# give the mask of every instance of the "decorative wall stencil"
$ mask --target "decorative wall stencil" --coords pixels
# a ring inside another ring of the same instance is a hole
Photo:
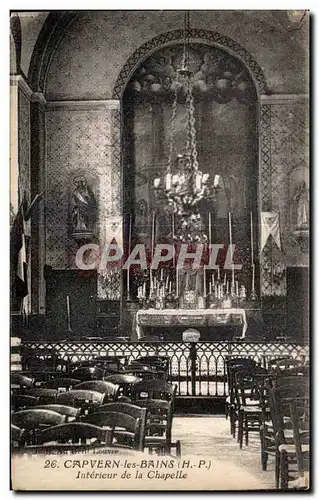
[[[229,49],[243,60],[253,75],[260,93],[266,93],[267,88],[265,78],[260,67],[247,50],[235,41],[219,33],[203,29],[190,29],[190,39],[199,39],[203,41],[207,44],[218,45]],[[148,55],[153,49],[164,45],[170,42],[183,39],[183,30],[173,30],[155,37],[144,44],[135,51],[128,60],[122,69],[118,77],[113,90],[113,98],[116,99],[120,98],[127,84],[129,78],[136,65]]]
[[[97,232],[96,237],[99,241],[102,236],[100,232],[101,223],[104,213],[112,213],[111,157],[112,146],[110,109],[87,109],[62,107],[47,110],[46,115],[46,158],[47,180],[46,213],[46,263],[54,268],[62,268],[75,267],[75,255],[78,248],[68,229],[70,218],[69,206],[70,200],[70,191],[74,189],[73,178],[79,175],[84,175],[89,182],[97,178],[96,194],[95,192],[98,207],[102,207],[97,212]]]
[[[261,172],[260,183],[260,195],[262,210],[273,210],[279,212],[281,229],[282,253],[271,243],[266,244],[261,256],[261,281],[262,295],[286,295],[286,272],[277,273],[273,270],[283,266],[290,266],[307,265],[305,258],[307,247],[302,239],[294,237],[293,232],[298,224],[298,212],[300,224],[305,224],[308,216],[309,205],[308,134],[308,125],[306,101],[296,101],[292,100],[275,104],[265,104],[261,106],[260,129]]]
[[[25,197],[27,206],[29,206],[31,202],[31,191],[30,168],[30,102],[21,89],[18,89],[18,115],[19,113],[18,124],[19,150],[18,154],[19,156],[19,177],[20,195]]]

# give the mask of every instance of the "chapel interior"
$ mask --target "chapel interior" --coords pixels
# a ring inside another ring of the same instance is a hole
[[[292,375],[304,378],[309,371],[309,243],[310,209],[308,74],[309,56],[309,17],[306,11],[262,10],[86,10],[12,11],[10,12],[10,307],[11,367],[15,380],[12,394],[16,427],[20,425],[19,412],[26,410],[26,400],[31,397],[35,405],[67,401],[70,384],[60,390],[55,379],[101,385],[112,376],[132,375],[135,381],[120,388],[123,402],[133,402],[138,385],[151,376],[169,384],[170,402],[174,398],[173,440],[157,447],[159,452],[189,453],[195,449],[209,458],[218,448],[221,458],[241,465],[263,488],[290,488],[289,460],[279,466],[279,442],[276,454],[276,472],[266,464],[270,453],[253,424],[270,419],[269,410],[258,406],[250,414],[238,395],[242,382],[233,365],[234,359],[261,391],[260,381]],[[85,418],[98,403],[92,399],[77,403]],[[24,449],[18,436],[15,450]],[[196,252],[200,252],[198,267],[194,266]],[[305,472],[297,461],[299,477]]]

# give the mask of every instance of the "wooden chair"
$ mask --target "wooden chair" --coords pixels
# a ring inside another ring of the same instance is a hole
[[[152,379],[148,380],[144,380],[133,385],[132,390],[132,397],[133,401],[139,400],[144,398],[149,399],[159,399],[168,401],[172,401],[174,405],[177,388],[177,386],[160,379]]]
[[[93,410],[97,406],[102,405],[104,398],[104,394],[100,392],[89,390],[79,389],[73,390],[61,393],[57,395],[56,403],[64,405],[71,406],[81,409],[81,413],[85,414]]]
[[[153,355],[155,356],[148,356],[140,357],[135,360],[136,363],[143,364],[153,366],[168,373],[169,369],[170,363],[170,358],[167,356],[157,356]]]
[[[39,405],[34,407],[34,409],[40,409],[51,410],[56,412],[66,417],[66,422],[69,422],[75,420],[80,414],[80,410],[81,409],[70,406],[59,404],[50,404],[46,405]]]
[[[238,440],[241,450],[243,445],[243,438],[245,435],[245,443],[248,447],[249,439],[249,432],[256,432],[260,433],[260,429],[262,421],[262,409],[260,404],[259,395],[256,390],[256,386],[255,381],[252,375],[243,374],[242,372],[237,372],[235,376],[235,395],[238,411]]]
[[[132,415],[117,412],[101,411],[97,411],[81,418],[81,422],[89,423],[103,428],[108,427],[111,431],[111,443],[120,446],[137,450],[144,450],[144,436],[141,437],[141,423],[140,418],[133,417]]]
[[[135,404],[148,410],[145,438],[145,445],[151,454],[154,450],[158,454],[171,454],[172,447],[176,449],[176,456],[181,457],[181,446],[180,441],[172,442],[172,435],[173,411],[173,401],[155,399],[140,399],[135,402]]]
[[[96,380],[101,380],[103,379],[105,374],[105,370],[99,367],[95,366],[81,366],[71,371],[72,377],[73,377],[81,381]]]
[[[119,386],[119,397],[122,396],[130,399],[131,401],[132,395],[132,387],[137,383],[141,381],[141,378],[134,376],[135,375],[126,374],[122,372],[123,373],[113,374],[105,377],[104,381],[110,382]]]
[[[309,472],[309,455],[310,451],[309,442],[309,400],[307,396],[306,398],[295,398],[292,400],[288,401],[293,433],[293,444],[283,444],[279,445],[280,461],[280,488],[284,490],[288,488],[290,479],[298,480],[298,488],[303,489],[308,488],[304,481],[305,477],[305,472]],[[292,471],[296,473],[290,476],[289,464],[292,462],[297,464],[297,471]],[[300,485],[299,480],[303,480]]]
[[[109,381],[103,380],[91,380],[89,381],[82,382],[74,386],[74,390],[90,390],[99,392],[103,394],[104,398],[103,402],[112,401],[116,400],[119,393],[119,386]]]
[[[14,412],[28,408],[36,406],[39,402],[39,398],[37,397],[24,394],[12,394],[11,397],[11,408]]]
[[[144,450],[145,433],[146,425],[146,418],[148,410],[140,406],[134,405],[130,403],[118,402],[110,403],[103,405],[101,405],[98,409],[99,412],[114,412],[127,414],[135,418],[140,418],[140,440],[139,449]]]
[[[274,388],[270,388],[269,393],[269,402],[271,418],[271,424],[265,425],[265,433],[267,433],[268,439],[268,447],[264,446],[264,454],[267,455],[266,461],[269,455],[275,455],[275,480],[276,488],[279,488],[280,472],[280,454],[279,447],[283,444],[293,444],[292,424],[291,421],[289,407],[289,401],[298,398],[304,399],[309,391],[309,381],[303,380],[300,376],[300,379],[288,385],[284,385]]]
[[[127,356],[98,356],[100,357],[96,357],[91,360],[91,364],[94,364],[94,366],[97,366],[105,370],[111,374],[121,372],[123,369],[127,364]]]
[[[65,422],[66,417],[65,416],[51,410],[39,409],[30,409],[26,410],[22,410],[11,415],[11,421],[13,425],[15,425],[24,431],[23,434],[24,444],[37,444],[37,440],[38,434],[43,427],[48,427],[60,424]]]
[[[228,391],[228,395],[226,399],[225,406],[225,416],[227,420],[230,416],[230,430],[232,435],[235,436],[235,427],[236,423],[235,412],[235,404],[236,406],[234,390],[235,374],[237,369],[241,369],[246,370],[247,373],[251,373],[255,365],[255,361],[250,358],[226,358],[225,362],[227,377]]]
[[[55,378],[41,384],[41,388],[46,388],[59,390],[57,391],[62,392],[66,390],[70,390],[76,385],[80,383],[80,380],[72,378],[64,378],[60,377],[62,378]]]

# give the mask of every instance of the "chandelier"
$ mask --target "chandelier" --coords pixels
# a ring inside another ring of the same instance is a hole
[[[174,87],[174,98],[172,107],[171,128],[168,159],[166,171],[164,178],[156,177],[154,181],[154,188],[157,198],[163,202],[168,213],[177,214],[176,233],[172,236],[182,241],[208,241],[202,221],[199,208],[200,201],[204,199],[215,201],[219,187],[220,176],[216,174],[212,182],[208,173],[204,173],[199,169],[194,110],[193,81],[193,74],[190,69],[189,57],[190,18],[187,10],[184,20],[184,40],[182,61],[176,72],[176,79]],[[174,159],[175,143],[175,136],[178,101],[184,106],[185,118],[183,122],[185,126],[185,147]]]

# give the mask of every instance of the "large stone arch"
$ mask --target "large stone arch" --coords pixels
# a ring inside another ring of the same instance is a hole
[[[190,40],[195,41],[197,40],[208,44],[217,46],[225,50],[242,61],[246,66],[254,82],[259,95],[268,93],[266,79],[260,66],[246,49],[234,40],[217,32],[203,29],[196,29],[194,28],[190,30]],[[154,51],[173,42],[182,41],[184,34],[183,30],[179,29],[178,30],[170,31],[157,36],[140,46],[130,57],[122,68],[115,83],[112,94],[112,99],[120,99],[132,74],[138,65]]]

